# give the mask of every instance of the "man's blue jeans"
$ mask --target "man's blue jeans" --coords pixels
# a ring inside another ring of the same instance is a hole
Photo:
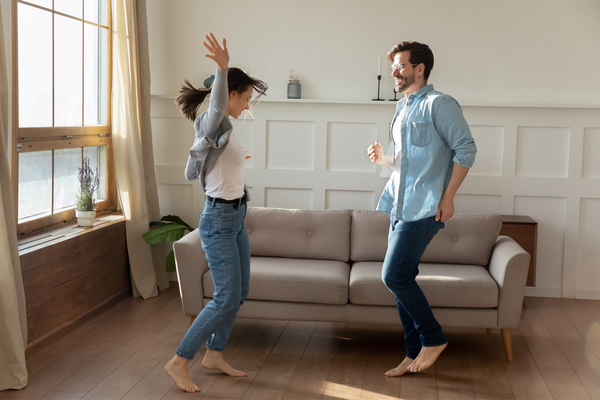
[[[250,249],[248,236],[244,222],[247,207],[246,203],[238,207],[232,204],[214,203],[207,200],[199,225],[202,246],[206,256],[215,288],[213,298],[205,307],[195,320],[184,337],[176,352],[181,357],[192,360],[203,342],[207,341],[207,349],[223,352],[239,309],[248,294],[250,273]]]
[[[438,346],[448,343],[439,324],[435,319],[425,296],[416,282],[420,260],[432,238],[444,227],[444,223],[435,220],[435,216],[416,221],[408,222],[396,220],[393,211],[388,238],[388,246],[382,270],[382,280],[395,297],[398,311],[405,333],[406,356],[411,359],[415,359],[423,346],[428,347]]]

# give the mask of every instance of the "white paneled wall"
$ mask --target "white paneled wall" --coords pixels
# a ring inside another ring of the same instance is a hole
[[[600,111],[596,108],[466,106],[462,108],[478,147],[477,159],[455,200],[456,212],[492,213],[529,216],[538,221],[538,251],[536,288],[527,288],[527,295],[600,298],[600,138]],[[265,100],[258,104],[252,114],[233,121],[235,134],[252,156],[246,163],[246,181],[252,197],[251,206],[311,209],[374,209],[387,179],[379,176],[379,168],[370,162],[365,154],[368,145],[378,139],[385,146],[389,140],[389,124],[395,109],[393,102],[379,103],[333,102],[301,100],[295,101]],[[155,155],[162,214],[175,213],[197,225],[203,205],[203,195],[197,182],[185,182],[183,169],[193,137],[193,127],[178,114],[170,97],[154,96],[152,106]]]
[[[542,296],[600,298],[600,280],[597,272],[600,268],[598,225],[600,218],[594,219],[594,201],[600,200],[600,164],[598,160],[600,148],[596,134],[600,125],[600,112],[599,108],[525,107],[491,107],[464,106],[463,109],[479,149],[476,162],[456,198],[456,209],[460,212],[494,212],[511,215],[527,215],[538,221],[538,255],[535,288],[526,288],[526,294]]]
[[[578,296],[585,298],[598,298],[598,282],[600,282],[600,267],[599,263],[600,257],[600,199],[581,198],[579,226],[579,232],[577,244],[577,279],[576,283]]]
[[[527,295],[600,298],[600,79],[600,25],[597,20],[600,4],[597,0],[549,2],[545,0],[488,2],[433,0],[424,3],[405,0],[362,1],[358,0],[309,0],[293,3],[271,0],[249,2],[172,0],[147,2],[152,82],[152,120],[156,168],[160,190],[161,212],[185,215],[197,224],[204,201],[198,184],[185,182],[182,171],[192,139],[192,126],[179,115],[171,100],[185,77],[198,84],[214,72],[214,63],[204,57],[203,35],[210,31],[227,39],[232,63],[269,83],[268,97],[258,105],[252,117],[234,122],[235,133],[253,157],[246,161],[246,180],[255,206],[319,209],[374,209],[386,180],[366,157],[366,148],[375,138],[387,144],[393,102],[369,102],[377,93],[376,68],[381,58],[381,98],[391,98],[392,82],[384,56],[399,40],[417,40],[429,44],[435,53],[435,65],[430,78],[436,89],[454,96],[461,104],[479,149],[475,164],[455,199],[456,211],[528,215],[539,222],[537,278],[536,288],[527,288]],[[303,100],[285,101],[289,69],[300,75]]]
[[[596,128],[584,128],[584,145],[582,171],[582,178],[591,179],[600,179],[600,129]]]

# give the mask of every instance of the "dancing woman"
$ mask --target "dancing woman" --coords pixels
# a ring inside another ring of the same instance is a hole
[[[195,89],[188,81],[182,88],[176,102],[184,115],[194,123],[195,140],[190,152],[185,173],[188,181],[198,180],[206,194],[205,206],[199,224],[199,232],[215,288],[213,297],[191,325],[176,351],[175,355],[165,366],[165,371],[185,392],[200,392],[199,387],[193,383],[187,367],[205,340],[207,349],[202,365],[208,369],[217,370],[232,376],[245,376],[244,372],[236,370],[223,360],[223,352],[239,309],[248,294],[250,269],[250,252],[249,241],[244,221],[249,198],[244,179],[244,161],[250,158],[233,133],[233,127],[229,117],[238,118],[243,111],[249,109],[254,89],[258,94],[254,102],[267,91],[267,83],[249,76],[239,68],[229,67],[229,55],[225,38],[220,44],[211,32],[203,43],[210,53],[205,56],[215,61],[217,68],[212,89]],[[198,116],[196,111],[210,92],[210,104],[207,111]]]

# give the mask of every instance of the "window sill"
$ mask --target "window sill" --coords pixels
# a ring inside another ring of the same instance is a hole
[[[122,212],[113,212],[112,213],[98,214],[95,220],[92,227],[82,227],[78,226],[76,219],[69,221],[58,226],[51,227],[43,230],[20,236],[18,240],[18,245],[19,257],[30,253],[74,238],[92,232],[114,225],[125,220]]]

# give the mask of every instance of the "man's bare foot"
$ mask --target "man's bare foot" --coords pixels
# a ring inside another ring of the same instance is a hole
[[[448,343],[439,346],[429,347],[423,346],[418,356],[408,368],[409,372],[419,372],[424,370],[430,367],[437,359],[442,352],[446,347]]]
[[[385,373],[385,376],[390,377],[398,377],[404,375],[408,370],[409,365],[414,362],[414,360],[407,357],[395,368],[390,370]]]
[[[194,392],[200,392],[200,388],[192,382],[191,378],[189,374],[188,367],[189,362],[188,360],[177,355],[175,355],[164,367],[165,372],[174,380],[178,387],[187,392],[193,393]]]
[[[205,356],[202,362],[203,367],[210,370],[215,370],[220,371],[230,376],[235,377],[241,377],[246,376],[246,373],[235,369],[228,364],[228,363],[224,361],[222,352],[207,349]]]

